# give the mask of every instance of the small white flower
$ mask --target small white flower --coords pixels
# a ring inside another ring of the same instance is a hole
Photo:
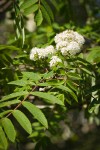
[[[80,50],[80,46],[77,42],[71,41],[73,42],[70,42],[66,49],[71,55],[74,55],[78,53],[79,51],[80,53],[81,48]]]
[[[55,43],[58,43],[63,41],[70,42],[75,39],[74,31],[72,30],[65,30],[67,31],[63,31],[63,32],[56,35],[54,39]]]
[[[55,52],[55,50],[53,46],[51,45],[46,47],[45,48],[45,53],[47,57],[49,54],[54,54]]]
[[[56,34],[56,36],[54,38],[55,43],[58,43],[62,41],[61,39],[63,35],[61,34],[63,33],[58,33],[60,34]]]
[[[64,47],[68,47],[67,46],[69,43],[66,41],[62,41],[56,44],[56,49],[58,50]]]
[[[52,60],[48,63],[50,63],[50,67],[54,67],[55,66],[59,63],[63,61],[58,57],[56,56],[52,56],[51,59]]]
[[[85,41],[84,37],[76,32],[74,32],[75,37],[75,41],[79,43],[81,47],[85,42]]]
[[[45,58],[45,50],[42,48],[41,47],[38,51],[38,58],[41,59],[41,58]]]
[[[75,38],[74,31],[72,30],[67,30],[62,33],[64,34],[66,38],[64,39],[68,42],[70,42],[74,40]]]
[[[66,30],[56,35],[54,39],[56,44],[56,49],[61,51],[62,55],[68,55],[69,52],[71,55],[74,55],[82,50],[81,49],[82,46],[85,42],[85,40],[83,36],[78,33],[73,31],[74,30]]]
[[[66,37],[66,35],[63,31],[62,33],[56,34],[55,38],[54,39],[55,43],[58,43],[62,41],[65,41]]]
[[[64,56],[68,55],[67,47],[64,47],[62,48],[61,49],[62,56],[63,54]]]
[[[70,42],[68,46],[66,47],[61,48],[61,51],[62,55],[66,55],[69,54],[74,55],[78,53],[79,51],[80,53],[80,45],[76,42],[72,41],[74,42]]]
[[[38,50],[40,50],[36,47],[32,48],[32,49],[30,53],[30,59],[35,61],[36,59],[37,61],[38,54]]]
[[[51,45],[49,46],[48,46],[44,48],[38,48],[36,47],[32,48],[31,52],[30,53],[30,59],[35,61],[35,60],[44,58],[48,57],[49,54],[54,54],[55,52],[55,50],[53,46]]]

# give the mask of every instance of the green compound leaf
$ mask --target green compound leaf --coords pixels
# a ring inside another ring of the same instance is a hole
[[[47,72],[43,74],[43,78],[46,79],[52,78],[54,75],[55,74],[54,71],[49,71],[51,72]]]
[[[6,118],[3,118],[2,121],[2,127],[3,127],[5,132],[7,136],[10,141],[14,142],[16,137],[16,132],[12,123],[10,119]]]
[[[29,102],[23,102],[23,104],[22,105],[35,117],[41,124],[47,128],[48,128],[48,125],[46,117],[44,115],[40,109],[33,104],[32,104]]]
[[[48,4],[45,0],[41,0],[41,2],[46,10],[51,19],[54,20],[54,16],[51,9]]]
[[[78,90],[78,85],[75,83],[69,80],[68,79],[66,83],[72,90],[77,92]]]
[[[25,9],[38,2],[38,0],[26,0],[21,4],[20,9]]]
[[[0,102],[5,101],[9,99],[11,99],[19,96],[28,95],[28,92],[26,91],[22,91],[20,92],[16,92],[3,97],[0,101]]]
[[[53,104],[58,104],[64,106],[64,103],[59,99],[55,96],[52,95],[48,93],[42,92],[32,92],[29,94],[31,94],[35,96],[37,96],[44,99],[45,101]]]
[[[56,86],[56,88],[60,89],[69,93],[70,93],[70,95],[74,98],[77,103],[78,101],[76,94],[69,88],[65,86],[61,85],[60,86]]]
[[[22,72],[24,78],[28,79],[32,79],[31,80],[36,82],[40,80],[41,79],[41,75],[37,73],[31,72]]]
[[[4,132],[1,126],[0,127],[0,150],[7,150],[8,146],[8,143]]]
[[[81,76],[75,73],[69,72],[67,74],[68,77],[74,80],[82,80],[82,78],[80,77]]]
[[[46,9],[42,6],[41,7],[41,11],[43,15],[43,16],[48,23],[49,24],[51,25],[51,20],[49,15]]]
[[[13,111],[11,110],[7,110],[5,111],[0,113],[0,118],[1,118],[11,112]]]
[[[18,122],[27,133],[31,134],[32,132],[32,127],[30,122],[28,118],[27,118],[25,114],[18,110],[14,110],[14,112],[12,113],[14,117],[15,117]]]
[[[7,50],[16,51],[20,51],[21,49],[14,46],[6,45],[0,45],[0,50],[4,50],[9,51]]]
[[[37,26],[41,25],[41,24],[43,20],[43,18],[41,10],[39,8],[37,15],[36,14],[35,19]]]
[[[19,79],[21,80],[17,80],[9,82],[8,84],[21,86],[23,87],[24,85],[24,87],[28,85],[34,85],[36,84],[32,81],[30,81],[26,79]]]
[[[9,101],[0,103],[0,109],[1,107],[10,106],[14,104],[20,103],[20,100],[11,100],[13,101]]]
[[[95,46],[97,47],[94,47],[88,50],[91,50],[87,56],[87,61],[92,62],[94,62],[99,63],[100,61],[100,46]]]
[[[20,80],[12,81],[7,84],[9,84],[21,86],[25,86],[29,83],[28,82],[27,80],[22,79]]]
[[[29,7],[24,10],[24,15],[28,15],[38,10],[38,4],[34,4],[36,5],[33,5]]]

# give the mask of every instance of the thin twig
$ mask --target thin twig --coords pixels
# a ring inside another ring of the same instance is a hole
[[[24,98],[12,111],[12,112],[8,113],[9,114],[5,117],[8,117],[12,114],[13,111],[20,107],[25,100],[29,97],[30,93],[34,91],[37,87],[36,85],[29,94],[25,97]]]

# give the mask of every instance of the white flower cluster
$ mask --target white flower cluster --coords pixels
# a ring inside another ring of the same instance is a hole
[[[74,30],[65,30],[67,31],[63,31],[63,32],[56,35],[54,39],[56,44],[56,49],[61,51],[62,55],[67,55],[69,53],[73,55],[74,55],[82,50],[81,49],[81,48],[85,41],[83,36],[78,33],[73,31]]]
[[[32,48],[31,52],[30,53],[30,59],[35,61],[39,59],[48,57],[48,55],[52,54],[52,56],[55,52],[55,50],[53,46],[51,45],[49,46],[48,46],[44,48],[38,48],[36,47]]]
[[[59,51],[63,54],[61,55],[65,55],[65,56],[69,54],[74,55],[79,52],[80,52],[83,44],[84,44],[85,40],[83,36],[76,32],[72,30],[65,30],[67,31],[63,31],[63,32],[56,35],[54,39],[54,40],[56,44],[56,48],[54,49],[55,48],[51,45],[44,48],[38,48],[36,47],[32,48],[31,52],[30,53],[30,59],[35,61],[39,59],[46,58],[50,55],[51,57],[51,59],[49,63],[51,68],[52,67],[53,67],[57,65],[57,64],[62,62],[62,61],[57,55],[56,57],[56,53]]]
[[[59,63],[63,61],[57,56],[52,56],[51,59],[52,60],[48,63],[50,63],[50,67],[54,67],[55,66]]]

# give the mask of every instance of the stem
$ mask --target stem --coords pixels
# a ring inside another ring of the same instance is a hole
[[[30,93],[25,97],[24,98],[12,111],[12,112],[11,112],[5,117],[8,117],[12,114],[13,111],[20,107],[25,100],[29,97]],[[33,92],[37,87],[36,85],[32,90],[31,92]]]

